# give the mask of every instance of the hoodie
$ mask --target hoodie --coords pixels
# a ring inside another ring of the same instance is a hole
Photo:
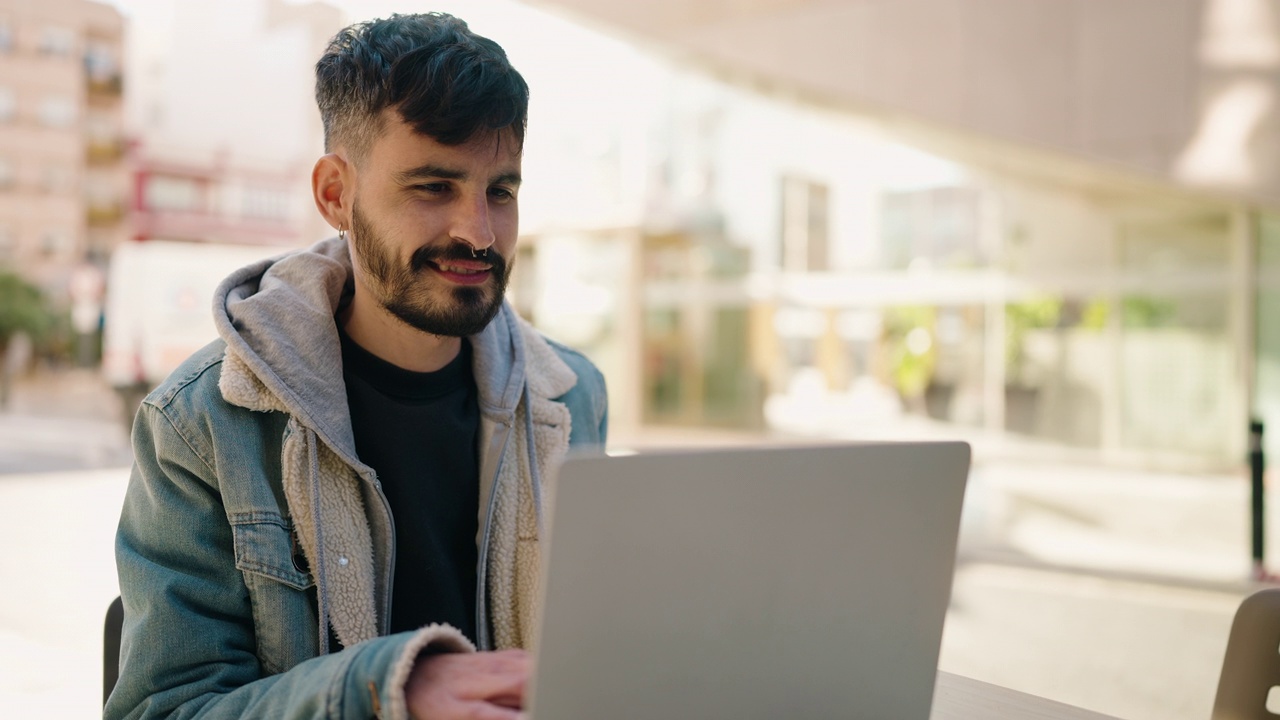
[[[116,545],[126,615],[120,680],[105,717],[166,717],[180,709],[241,718],[257,706],[265,717],[407,717],[402,686],[422,649],[469,650],[472,644],[455,629],[439,625],[388,637],[395,548],[393,520],[375,471],[357,457],[342,376],[340,343],[334,317],[350,292],[351,264],[345,243],[333,238],[301,251],[262,261],[228,276],[214,296],[214,317],[221,339],[192,358],[146,399],[135,423],[135,462]],[[470,339],[481,420],[477,612],[477,643],[482,650],[529,646],[535,617],[543,505],[550,481],[571,446],[602,446],[607,423],[603,378],[584,356],[546,339],[505,304],[491,323]],[[342,696],[338,715],[314,706],[336,686],[360,688]],[[194,589],[212,581],[227,595],[201,600]],[[209,648],[170,649],[184,633]],[[347,651],[328,654],[330,629]],[[234,640],[248,646],[220,654],[215,646]],[[350,655],[365,660],[331,668],[334,658]],[[176,527],[191,531],[165,538]],[[243,662],[258,668],[245,676]]]

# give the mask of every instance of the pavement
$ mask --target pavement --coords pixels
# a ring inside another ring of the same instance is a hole
[[[19,378],[12,390],[8,405],[0,409],[0,475],[5,474],[127,466],[132,458],[122,402],[102,380],[97,369],[43,369]]]
[[[846,428],[843,437],[917,439],[950,435],[971,441],[975,453],[962,524],[959,562],[940,666],[944,669],[1133,720],[1207,719],[1231,616],[1240,599],[1261,586],[1250,580],[1248,490],[1244,469],[1222,473],[1181,473],[1119,468],[1010,439],[970,435],[932,425],[907,422],[870,428]],[[8,408],[0,412],[0,548],[0,577],[23,579],[27,592],[0,594],[0,717],[85,717],[98,712],[102,612],[117,592],[110,549],[130,457],[121,404],[91,370],[37,373],[17,385]],[[834,435],[756,435],[678,427],[611,432],[615,448],[827,441]],[[1279,496],[1269,489],[1268,557],[1280,558]]]

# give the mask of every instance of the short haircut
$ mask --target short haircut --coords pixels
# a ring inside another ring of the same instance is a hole
[[[461,145],[478,136],[511,129],[522,146],[527,122],[528,88],[522,76],[512,67],[503,49],[495,42],[472,32],[464,21],[444,13],[406,15],[394,14],[389,17],[351,25],[334,36],[316,66],[316,98],[323,122],[326,152],[343,144],[360,163],[383,130],[384,111],[391,107],[418,132],[446,145]]]

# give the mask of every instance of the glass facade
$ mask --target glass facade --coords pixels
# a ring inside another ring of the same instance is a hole
[[[540,231],[524,245],[513,292],[521,309],[552,335],[588,352],[608,376],[614,425],[702,426],[843,437],[998,436],[1009,441],[1048,444],[1130,464],[1189,469],[1239,467],[1251,411],[1278,423],[1268,445],[1280,444],[1280,215],[1095,168],[1042,158],[999,168],[951,160],[899,142],[857,120],[781,102],[696,77],[668,75],[668,102],[646,105],[649,130],[614,139],[629,152],[581,159],[597,175],[643,190],[644,207],[599,218],[599,231]]]

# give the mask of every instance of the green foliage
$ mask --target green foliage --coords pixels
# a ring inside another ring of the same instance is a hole
[[[1110,313],[1110,307],[1105,299],[1093,299],[1082,310],[1079,328],[1095,331],[1101,331],[1105,329]]]
[[[1006,305],[1005,311],[1006,321],[1005,351],[1008,378],[1016,378],[1020,376],[1025,355],[1024,346],[1027,333],[1034,329],[1048,329],[1058,327],[1061,318],[1063,303],[1062,298],[1045,296]]]
[[[36,339],[40,339],[53,324],[53,318],[43,294],[40,289],[32,285],[11,271],[0,270],[0,348],[6,347],[11,338],[18,334],[24,332]]]
[[[884,328],[889,356],[890,371],[893,384],[904,399],[921,399],[932,380],[937,362],[937,348],[935,336],[937,310],[933,307],[923,306],[903,306],[886,310],[884,316]]]
[[[1012,328],[1016,327],[1023,330],[1052,328],[1058,326],[1063,304],[1062,298],[1045,296],[1006,305],[1006,322],[1008,327]]]
[[[1122,302],[1122,315],[1124,328],[1158,328],[1172,325],[1177,316],[1177,308],[1174,301],[1146,296],[1126,296]]]

